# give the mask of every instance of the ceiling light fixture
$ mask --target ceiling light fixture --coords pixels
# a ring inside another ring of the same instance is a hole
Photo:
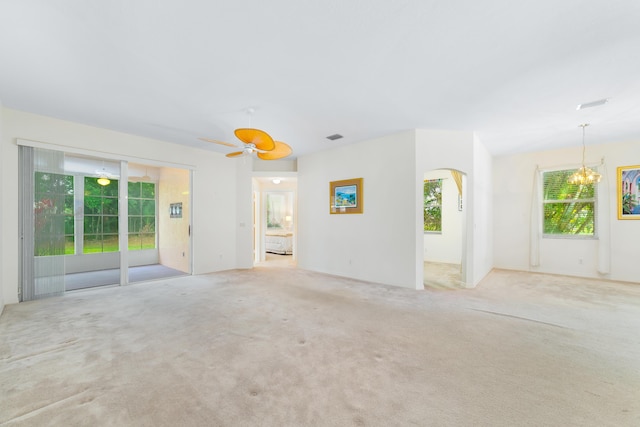
[[[272,182],[277,185],[278,184],[282,183],[281,182],[281,180],[277,178],[275,179],[273,179]]]
[[[102,171],[99,172],[99,176],[97,180],[97,183],[102,186],[106,186],[110,184],[110,179],[109,179],[104,166],[104,161]]]
[[[582,127],[583,132],[582,143],[582,165],[577,171],[572,174],[568,180],[569,184],[575,184],[580,185],[598,183],[601,179],[601,174],[600,174],[585,166],[585,128],[590,125],[587,123],[579,125],[579,127]]]

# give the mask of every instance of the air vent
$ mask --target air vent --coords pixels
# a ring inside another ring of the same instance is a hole
[[[582,110],[582,109],[594,107],[606,104],[606,103],[610,100],[606,98],[600,100],[589,102],[590,103],[579,104],[576,109],[578,110]]]
[[[326,138],[333,141],[334,140],[340,139],[344,137],[343,136],[339,134],[334,134],[332,135],[326,137]]]

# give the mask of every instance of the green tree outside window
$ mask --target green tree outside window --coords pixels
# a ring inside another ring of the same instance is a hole
[[[595,236],[596,184],[569,184],[568,179],[575,171],[575,169],[543,172],[543,209],[544,213],[543,228],[544,235],[583,236]]]
[[[433,180],[424,180],[424,232],[442,232],[442,179],[437,179]]]
[[[36,172],[34,176],[34,236],[34,256],[66,255],[74,253],[74,191],[73,176],[43,172]]]
[[[119,181],[114,179],[107,185],[103,186],[97,183],[97,178],[93,177],[85,177],[84,180],[84,248],[83,253],[117,252],[119,248],[118,225],[118,193]]]
[[[156,246],[156,189],[155,183],[143,182],[128,182],[128,226],[129,230],[128,241],[128,249],[133,250],[154,249]]]

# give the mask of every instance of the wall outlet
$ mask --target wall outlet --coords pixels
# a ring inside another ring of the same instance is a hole
[[[583,263],[583,259],[581,258],[578,259],[578,264],[582,265]]]

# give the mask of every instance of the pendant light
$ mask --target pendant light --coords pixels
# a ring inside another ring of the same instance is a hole
[[[598,183],[601,179],[601,174],[598,173],[589,168],[585,164],[585,152],[586,148],[585,143],[585,128],[590,125],[587,123],[579,125],[582,129],[583,133],[582,138],[582,165],[577,171],[572,174],[568,180],[569,183],[572,184],[580,185]]]
[[[106,186],[110,184],[111,181],[110,180],[107,175],[104,165],[104,161],[103,163],[103,168],[100,174],[98,180],[97,178],[97,183],[102,186]]]
[[[106,177],[105,176],[101,176],[101,177],[97,179],[97,183],[100,185],[104,186],[109,185],[111,181]]]

